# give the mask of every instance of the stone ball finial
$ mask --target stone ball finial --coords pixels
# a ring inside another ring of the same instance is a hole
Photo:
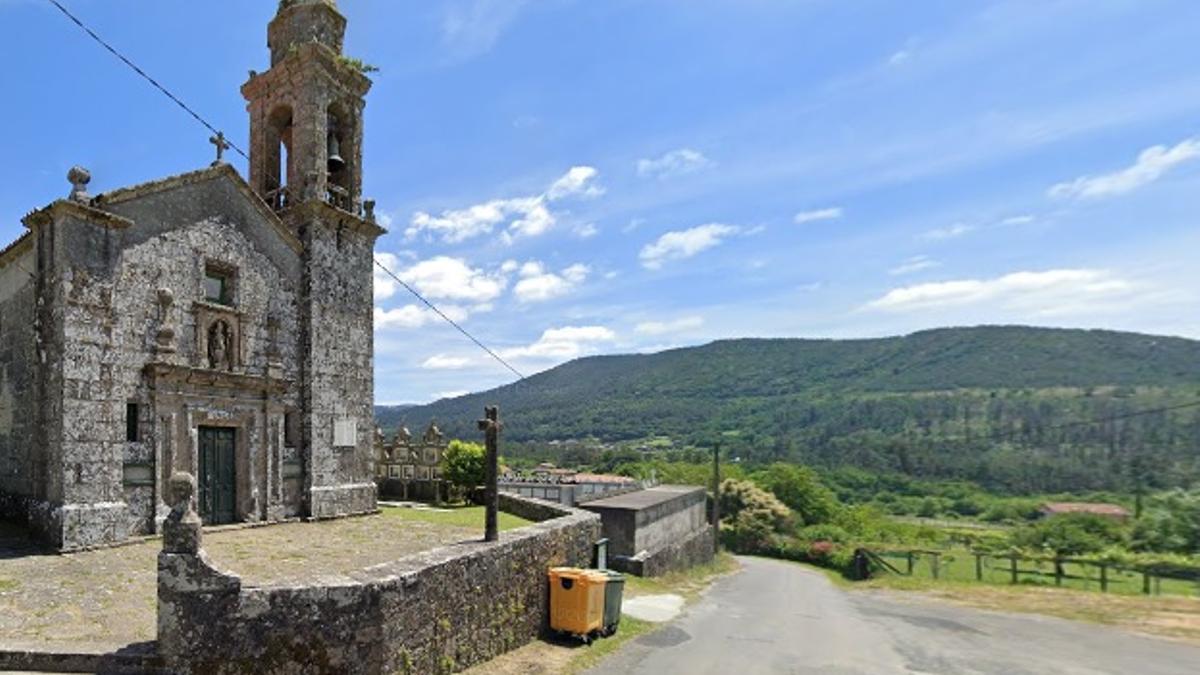
[[[157,291],[157,300],[160,306],[164,308],[164,309],[170,307],[174,302],[174,295],[171,289],[166,287],[160,287]]]
[[[70,199],[77,201],[86,201],[90,199],[86,189],[92,178],[90,172],[85,168],[78,166],[74,166],[68,171],[67,178],[73,187],[70,194]]]
[[[175,472],[170,478],[168,484],[168,494],[170,506],[174,509],[183,507],[185,510],[190,504],[190,502],[196,491],[196,481],[194,476],[186,472]]]

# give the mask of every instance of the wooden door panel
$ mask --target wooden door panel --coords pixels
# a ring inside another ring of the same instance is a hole
[[[199,502],[201,518],[205,524],[221,524],[234,522],[236,518],[236,466],[236,430],[228,428],[200,427],[199,486]]]

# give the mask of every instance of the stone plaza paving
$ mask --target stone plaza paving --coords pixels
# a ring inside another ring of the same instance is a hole
[[[117,547],[64,555],[46,552],[29,543],[24,531],[0,522],[0,649],[108,651],[155,639],[157,556],[162,544],[157,538]],[[477,527],[466,526],[471,514],[384,507],[380,514],[337,520],[206,531],[203,545],[216,567],[241,575],[244,584],[256,586],[287,585],[344,574],[440,546],[478,539],[482,536],[482,514]],[[503,513],[502,527],[511,528],[525,522]]]

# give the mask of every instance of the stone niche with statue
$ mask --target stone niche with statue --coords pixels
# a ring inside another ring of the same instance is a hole
[[[381,498],[429,501],[441,501],[447,498],[447,487],[442,470],[442,458],[447,445],[446,439],[434,421],[418,439],[402,424],[391,439],[387,439],[381,431],[376,432],[376,480]]]

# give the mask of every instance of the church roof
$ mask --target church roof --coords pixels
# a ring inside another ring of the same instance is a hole
[[[250,202],[271,225],[288,246],[298,253],[302,252],[302,243],[282,222],[277,215],[253,190],[237,170],[227,163],[218,163],[206,168],[163,178],[110,191],[96,196],[92,201],[99,209],[109,204],[119,204],[130,200],[221,177],[229,179],[237,190]]]
[[[0,249],[0,266],[8,264],[10,258],[19,254],[19,249],[21,249],[23,244],[32,243],[32,232],[27,231],[21,235],[2,249]]]

